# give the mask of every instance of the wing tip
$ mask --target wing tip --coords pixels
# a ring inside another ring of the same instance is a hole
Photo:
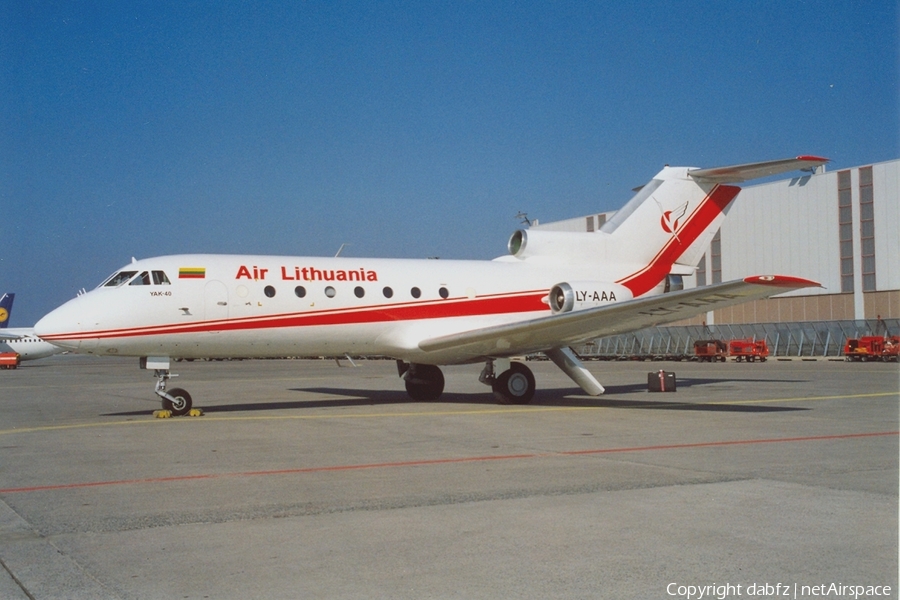
[[[782,287],[794,289],[798,289],[808,287],[824,287],[818,282],[802,278],[790,276],[776,275],[761,275],[743,278],[746,283],[778,287]]]
[[[830,162],[830,159],[811,155],[803,155],[795,157],[797,161],[811,162],[815,162],[824,164],[825,163]]]

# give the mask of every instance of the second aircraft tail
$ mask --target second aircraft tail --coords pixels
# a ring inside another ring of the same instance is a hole
[[[14,293],[4,293],[0,298],[0,329],[8,328],[9,320],[15,295]]]

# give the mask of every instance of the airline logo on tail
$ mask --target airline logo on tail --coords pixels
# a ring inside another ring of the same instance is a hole
[[[0,328],[7,328],[10,314],[15,294],[13,293],[4,293],[0,298]]]
[[[660,221],[662,229],[667,233],[673,233],[677,240],[677,232],[679,225],[679,220],[686,214],[688,207],[688,202],[686,202],[672,211],[663,211]],[[662,207],[660,204],[660,208],[662,211]]]

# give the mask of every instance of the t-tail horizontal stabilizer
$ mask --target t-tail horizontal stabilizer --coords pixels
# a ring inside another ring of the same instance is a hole
[[[689,170],[688,175],[697,181],[722,184],[729,183],[737,183],[753,179],[771,176],[795,170],[812,170],[827,163],[830,159],[812,156],[798,156],[800,157],[731,166]]]

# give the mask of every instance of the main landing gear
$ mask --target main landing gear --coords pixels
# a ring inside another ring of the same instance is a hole
[[[532,399],[536,388],[535,379],[531,370],[522,363],[506,361],[509,367],[501,371],[499,375],[495,375],[496,367],[495,360],[491,359],[487,361],[479,379],[483,383],[491,386],[494,396],[500,404],[528,404]]]
[[[404,379],[408,395],[415,401],[433,401],[438,399],[443,392],[444,384],[444,378],[440,369],[436,366],[423,364],[407,363],[398,360],[397,364],[399,376]]]
[[[490,386],[499,403],[504,404],[526,404],[531,401],[535,392],[535,379],[530,369],[521,363],[489,359],[479,377],[479,381]],[[397,360],[398,373],[405,382],[407,392],[414,401],[433,401],[438,399],[443,392],[444,384],[443,374],[437,366],[404,362]],[[499,375],[495,375],[495,363],[508,363]]]

